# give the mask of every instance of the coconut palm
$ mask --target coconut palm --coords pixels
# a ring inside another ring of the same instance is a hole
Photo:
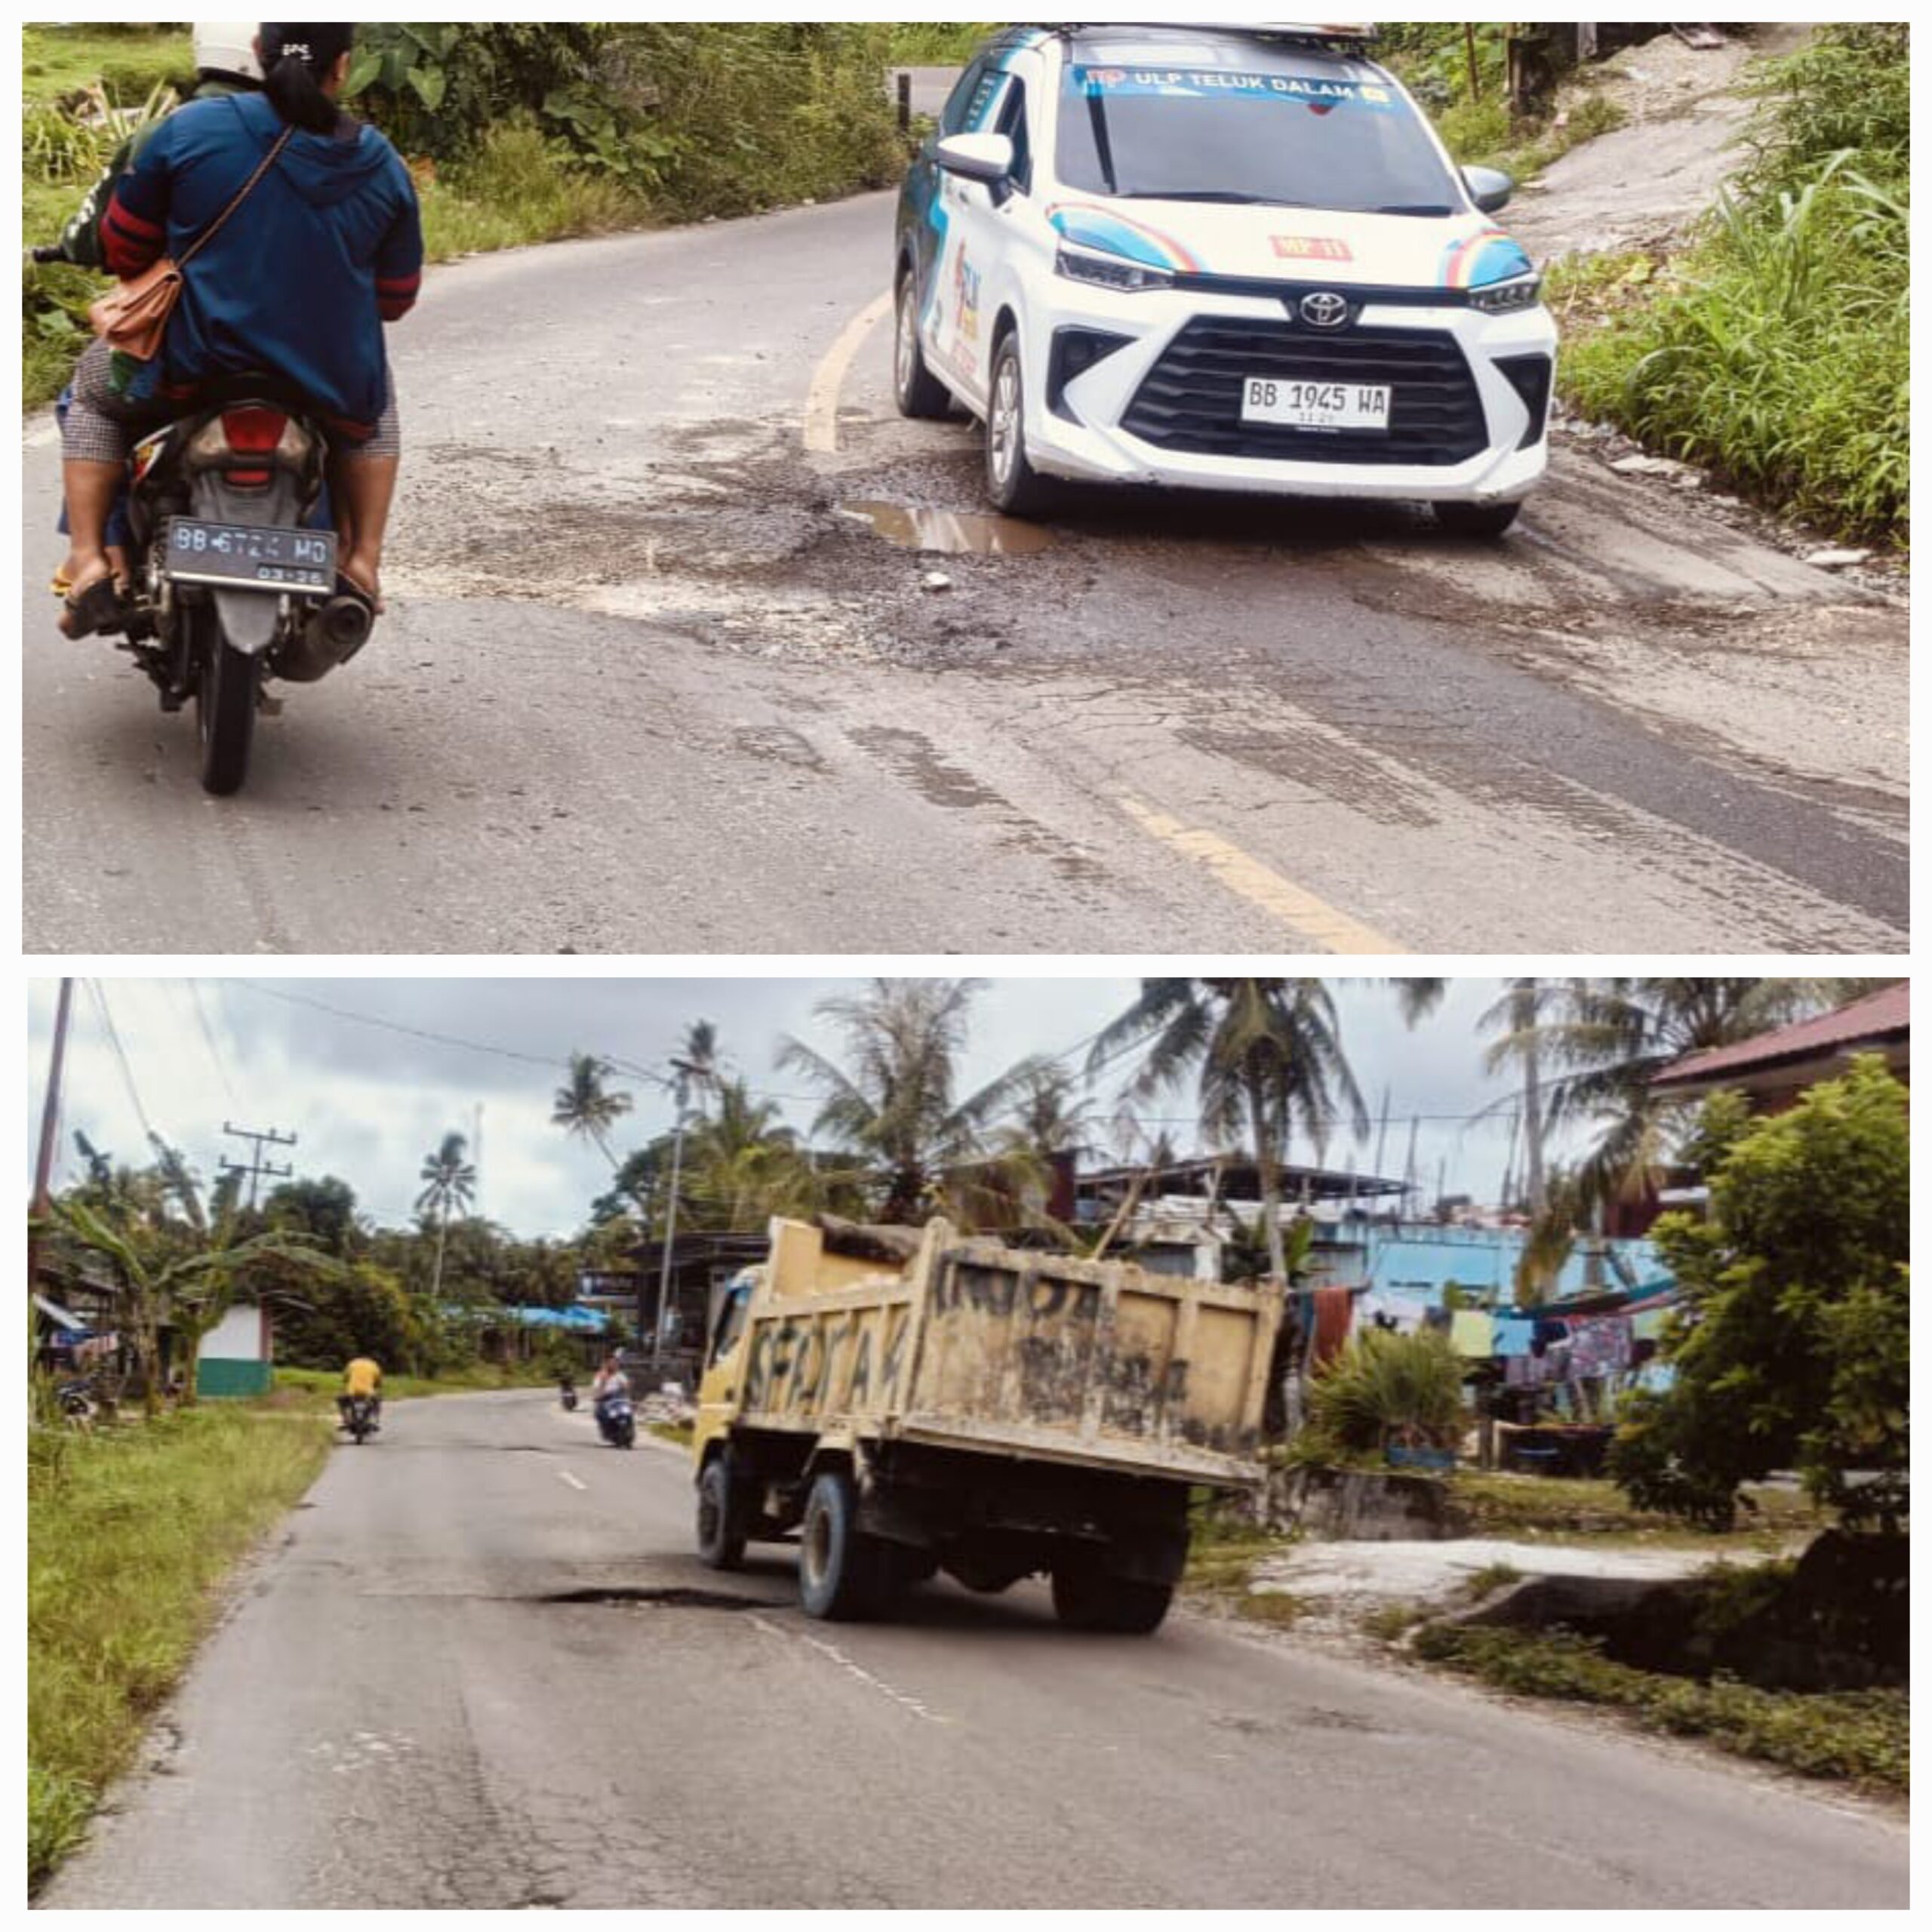
[[[614,1069],[608,1060],[579,1051],[569,1056],[568,1081],[555,1093],[551,1121],[577,1137],[590,1140],[617,1170],[619,1164],[609,1145],[609,1135],[619,1121],[632,1111],[632,1102],[629,1094],[611,1090],[606,1083]]]
[[[1327,986],[1318,979],[1149,979],[1133,1005],[1100,1034],[1091,1049],[1089,1066],[1095,1071],[1126,1051],[1146,1047],[1146,1057],[1128,1091],[1146,1098],[1191,1080],[1197,1084],[1201,1134],[1211,1145],[1239,1146],[1244,1137],[1254,1147],[1262,1192],[1262,1222],[1271,1277],[1284,1284],[1289,1276],[1281,1227],[1280,1154],[1297,1118],[1311,1126],[1332,1121],[1343,1108],[1358,1134],[1367,1132],[1367,1112],[1343,1049],[1334,1001]]]
[[[432,1302],[439,1298],[447,1233],[452,1208],[466,1209],[473,1202],[477,1180],[475,1168],[466,1161],[467,1138],[460,1133],[447,1132],[438,1149],[426,1157],[418,1177],[425,1184],[415,1203],[418,1211],[437,1216],[438,1230],[432,1291]]]
[[[742,1078],[715,1081],[716,1115],[699,1121],[688,1136],[685,1190],[692,1219],[714,1228],[743,1231],[760,1225],[774,1214],[797,1214],[814,1205],[817,1179],[797,1146],[795,1134],[780,1123],[780,1109],[775,1103],[755,1100]]]
[[[793,1037],[783,1041],[779,1065],[800,1072],[826,1094],[812,1131],[861,1157],[873,1177],[882,1217],[912,1223],[943,1204],[971,1219],[975,1201],[989,1190],[1009,1196],[1024,1164],[1008,1153],[987,1158],[989,1124],[1007,1110],[1043,1063],[1037,1056],[1022,1061],[967,1099],[955,1097],[958,1063],[964,1049],[969,1007],[981,983],[971,980],[878,980],[860,995],[827,998],[814,1011],[842,1034],[848,1057],[844,1067]],[[957,1184],[970,1170],[971,1187]]]
[[[1520,1118],[1525,1152],[1525,1204],[1532,1220],[1541,1213],[1546,1192],[1545,1153],[1548,1125],[1542,1088],[1544,1051],[1543,1027],[1562,995],[1562,983],[1530,977],[1509,979],[1505,993],[1484,1011],[1476,1023],[1481,1032],[1500,1034],[1484,1054],[1484,1070],[1493,1075],[1515,1065],[1521,1077]]]
[[[1663,1069],[1689,1054],[1737,1043],[1869,992],[1877,982],[1809,978],[1574,978],[1545,992],[1531,1032],[1546,1077],[1546,1125],[1587,1120],[1597,1124],[1598,1137],[1575,1171],[1580,1201],[1592,1213],[1616,1200],[1636,1198],[1655,1183],[1687,1115],[1685,1106],[1655,1095],[1650,1083]]]
[[[688,1024],[678,1051],[672,1057],[671,1065],[680,1084],[680,1107],[694,1098],[700,1115],[706,1113],[707,1101],[718,1091],[720,1077],[718,1036],[715,1027],[709,1021],[701,1020]]]

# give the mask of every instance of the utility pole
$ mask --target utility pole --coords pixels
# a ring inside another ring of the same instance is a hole
[[[60,983],[48,1087],[45,1095],[32,1211],[36,1219],[45,1216],[51,1207],[51,1180],[57,1138],[65,1054],[69,1023],[73,980],[63,977]],[[35,1291],[38,1271],[38,1237],[30,1233],[29,1244],[28,1286],[30,1297]]]
[[[236,1128],[225,1121],[222,1131],[224,1134],[252,1143],[254,1152],[251,1162],[230,1161],[224,1155],[219,1158],[220,1171],[249,1175],[248,1208],[252,1212],[256,1205],[259,1177],[285,1178],[292,1176],[292,1167],[285,1164],[278,1167],[263,1161],[262,1155],[264,1146],[294,1146],[298,1140],[294,1134],[284,1135],[272,1129],[260,1131]]]
[[[675,1240],[685,1119],[690,1081],[694,1069],[688,1062],[675,1060],[672,1063],[678,1075],[675,1092],[676,1110],[673,1160],[667,1207],[667,1216],[651,1352],[651,1366],[654,1383],[660,1381],[666,1315],[668,1303]]]

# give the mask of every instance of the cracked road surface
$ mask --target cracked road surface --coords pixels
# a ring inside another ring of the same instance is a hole
[[[758,219],[481,257],[438,272],[393,341],[408,448],[387,583],[392,613],[359,660],[265,722],[246,793],[211,802],[195,784],[191,717],[161,717],[145,681],[104,644],[60,639],[47,595],[57,456],[45,418],[26,429],[24,937],[30,952],[1896,952],[1906,945],[1906,612],[1901,595],[1805,566],[1744,520],[1561,442],[1552,483],[1500,547],[1447,538],[1418,511],[1143,494],[1072,494],[1039,553],[935,557],[893,546],[846,505],[978,510],[978,432],[967,423],[903,423],[889,401],[889,328],[859,328],[888,271],[892,202],[876,195]]]
[[[1152,1640],[1063,1632],[1038,1586],[989,1598],[933,1585],[891,1626],[814,1624],[797,1610],[790,1552],[767,1550],[736,1576],[705,1571],[691,1555],[688,1464],[662,1445],[602,1450],[588,1418],[534,1393],[393,1404],[374,1444],[339,1451],[164,1716],[152,1755],[42,1902],[66,1907],[1903,1907],[1907,1897],[1904,1821],[1652,1741],[1586,1732],[1409,1674],[1374,1671],[1183,1614]]]

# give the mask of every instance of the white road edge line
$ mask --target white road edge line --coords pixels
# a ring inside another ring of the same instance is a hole
[[[816,368],[808,392],[803,424],[804,446],[808,454],[833,455],[838,451],[838,415],[840,392],[851,365],[868,334],[893,306],[893,292],[888,289],[849,321]]]
[[[587,1491],[588,1486],[568,1470],[560,1469],[556,1472],[561,1480],[579,1491]]]
[[[944,1726],[951,1720],[933,1711],[919,1700],[900,1691],[855,1662],[833,1644],[804,1633],[795,1633],[796,1638],[823,1654],[851,1676],[925,1721]],[[794,1638],[795,1634],[754,1614],[749,1621],[768,1633],[789,1641]]]

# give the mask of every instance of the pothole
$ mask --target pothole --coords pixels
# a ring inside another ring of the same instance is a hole
[[[544,1603],[621,1606],[641,1604],[663,1607],[729,1611],[769,1610],[781,1607],[762,1599],[747,1598],[699,1588],[684,1587],[589,1586],[568,1591],[547,1593],[531,1600]]]
[[[989,514],[950,512],[877,500],[858,500],[838,505],[840,515],[869,525],[875,534],[894,546],[914,551],[954,555],[1011,555],[1036,554],[1054,546],[1054,534],[1039,526]]]

